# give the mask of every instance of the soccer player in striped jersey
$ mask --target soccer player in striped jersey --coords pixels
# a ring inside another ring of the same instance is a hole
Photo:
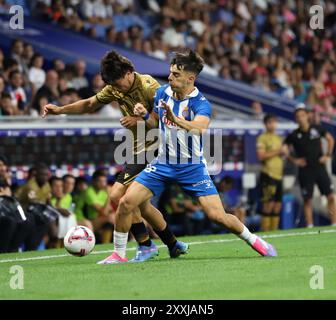
[[[134,111],[144,119],[147,125],[153,128],[160,127],[160,142],[159,155],[137,177],[120,200],[117,210],[116,218],[114,250],[110,256],[103,260],[103,263],[120,263],[127,262],[126,249],[128,235],[131,225],[131,215],[135,207],[145,208],[150,205],[150,199],[155,195],[159,195],[169,183],[176,182],[189,194],[198,198],[203,210],[210,219],[229,230],[245,241],[262,256],[277,256],[276,251],[274,247],[249,231],[234,215],[226,214],[217,191],[209,175],[203,155],[202,134],[209,126],[211,115],[211,105],[194,84],[197,76],[202,70],[204,63],[202,58],[196,53],[191,51],[186,53],[176,53],[170,64],[169,84],[157,89],[154,99],[154,109],[150,114],[142,104],[136,104]]]

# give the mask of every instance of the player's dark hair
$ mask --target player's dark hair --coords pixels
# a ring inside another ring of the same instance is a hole
[[[191,50],[187,51],[189,52],[176,52],[174,56],[171,60],[170,65],[176,65],[178,69],[182,69],[193,73],[197,75],[201,72],[204,66],[204,61],[202,57],[197,53]]]
[[[103,81],[107,84],[112,84],[116,81],[124,77],[127,72],[132,72],[135,70],[134,66],[130,60],[116,52],[117,51],[112,50],[106,54],[103,58],[101,62],[101,74]]]
[[[270,120],[277,119],[277,116],[273,114],[267,114],[265,115],[263,120],[264,124],[268,123]]]

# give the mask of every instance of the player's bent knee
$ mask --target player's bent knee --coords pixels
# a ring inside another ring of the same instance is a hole
[[[132,212],[135,208],[135,207],[132,203],[129,197],[125,196],[124,196],[119,200],[119,204],[120,212],[124,214],[128,214],[132,213]]]

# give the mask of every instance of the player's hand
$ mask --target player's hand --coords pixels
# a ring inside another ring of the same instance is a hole
[[[144,117],[148,112],[146,108],[140,103],[137,103],[134,107],[134,114],[140,117]]]
[[[329,156],[325,155],[323,157],[322,155],[319,159],[319,163],[324,164],[328,163],[326,162],[331,158]]]
[[[305,158],[298,158],[295,160],[295,164],[300,167],[304,167],[308,164],[307,163]]]
[[[43,107],[42,116],[43,118],[47,116],[47,114],[57,115],[61,114],[60,112],[60,108],[57,106],[52,104],[48,104]]]
[[[126,116],[120,119],[120,121],[121,125],[127,128],[129,128],[137,125],[137,122],[143,118],[132,116]]]
[[[165,102],[161,100],[161,108],[163,108],[166,112],[166,118],[170,121],[174,123],[176,123],[176,118],[177,118],[173,113],[169,105]]]

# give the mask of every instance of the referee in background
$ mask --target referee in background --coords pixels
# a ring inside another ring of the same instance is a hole
[[[284,143],[289,146],[289,150],[295,152],[295,157],[288,151],[287,158],[299,168],[298,177],[304,202],[304,213],[307,227],[313,227],[313,215],[312,200],[315,183],[317,185],[322,195],[326,195],[328,202],[328,211],[330,215],[332,225],[336,227],[336,210],[334,192],[334,187],[327,171],[326,164],[332,157],[334,145],[334,137],[320,125],[313,125],[309,123],[308,109],[301,107],[296,109],[295,114],[295,120],[299,127],[286,137]],[[322,146],[322,137],[327,140],[327,153],[323,155]]]

